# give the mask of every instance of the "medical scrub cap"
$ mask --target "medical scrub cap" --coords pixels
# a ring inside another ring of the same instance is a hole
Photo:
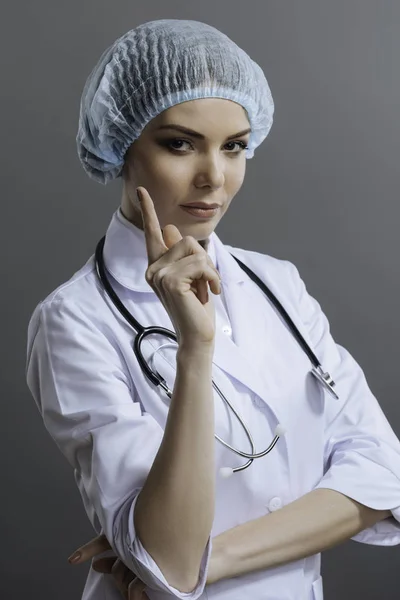
[[[255,150],[267,136],[272,125],[274,106],[270,90],[262,69],[240,48],[228,37],[217,29],[207,24],[192,20],[163,19],[144,23],[129,31],[113,43],[102,55],[87,79],[81,98],[77,144],[79,158],[87,174],[93,179],[103,184],[121,176],[126,151],[139,136],[146,125],[156,116],[173,105],[196,99],[210,97],[227,99],[242,105],[246,111],[252,130],[245,156],[252,159]]]

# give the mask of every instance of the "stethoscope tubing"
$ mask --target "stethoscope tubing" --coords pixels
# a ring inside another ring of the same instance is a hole
[[[160,386],[171,400],[172,393],[163,377],[157,372],[152,371],[142,354],[141,347],[143,341],[147,336],[155,334],[163,335],[177,343],[176,333],[164,327],[156,326],[144,327],[137,321],[120,300],[108,279],[105,268],[103,257],[103,251],[105,240],[105,236],[98,242],[95,253],[95,263],[97,275],[107,294],[120,313],[136,332],[133,344],[133,349],[142,371],[155,386]],[[286,323],[296,339],[309,358],[313,365],[312,374],[323,383],[334,397],[339,398],[332,388],[335,384],[329,374],[323,372],[321,365],[285,309],[279,301],[259,277],[241,261],[235,256],[231,255],[246,273],[266,295]],[[212,378],[212,385],[222,400],[227,403],[244,429],[252,449],[251,453],[244,452],[235,448],[215,434],[215,438],[228,449],[245,458],[250,459],[243,465],[227,471],[236,472],[246,469],[256,458],[261,458],[270,452],[274,447],[284,431],[279,424],[273,439],[269,446],[262,452],[256,453],[253,439],[247,427],[235,409]]]

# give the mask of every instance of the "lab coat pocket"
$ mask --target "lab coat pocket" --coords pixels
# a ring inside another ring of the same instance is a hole
[[[322,577],[320,577],[312,583],[312,600],[323,600],[323,586]]]

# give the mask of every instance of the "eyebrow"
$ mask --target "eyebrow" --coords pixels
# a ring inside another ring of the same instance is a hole
[[[175,124],[166,124],[168,125],[163,125],[158,128],[158,130],[171,129],[177,130],[192,136],[192,137],[204,140],[205,136],[191,129]],[[251,132],[251,128],[247,129],[227,137],[228,140],[239,137]]]

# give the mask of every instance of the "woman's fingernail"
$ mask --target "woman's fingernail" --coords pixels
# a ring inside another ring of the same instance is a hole
[[[136,191],[139,202],[141,202],[142,198],[141,197],[141,193],[138,188]]]
[[[81,557],[81,553],[78,551],[74,553],[68,558],[68,560],[70,563],[74,563],[78,562]]]

